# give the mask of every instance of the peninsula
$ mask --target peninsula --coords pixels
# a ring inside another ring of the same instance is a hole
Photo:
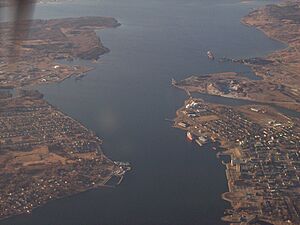
[[[43,204],[52,199],[56,199],[84,191],[93,188],[104,186],[109,179],[114,176],[122,176],[127,167],[120,166],[106,157],[103,153],[100,146],[102,142],[94,133],[83,126],[82,124],[63,113],[48,103],[43,99],[43,95],[36,91],[26,91],[22,90],[14,97],[7,95],[1,95],[0,102],[0,147],[1,151],[0,158],[0,183],[1,187],[0,194],[0,219],[23,213],[30,213],[32,209]]]
[[[178,110],[174,122],[174,127],[187,131],[187,138],[201,146],[208,142],[219,142],[225,150],[221,150],[216,154],[230,156],[230,162],[223,162],[226,166],[226,175],[228,183],[228,192],[224,193],[222,197],[231,203],[231,208],[225,211],[223,220],[232,224],[272,224],[277,225],[300,224],[300,169],[299,164],[300,128],[300,118],[284,115],[278,111],[277,106],[293,110],[296,116],[300,111],[300,78],[299,74],[300,68],[300,1],[288,1],[277,5],[270,5],[252,12],[241,21],[245,24],[256,27],[272,38],[284,42],[288,48],[273,53],[264,58],[243,59],[234,61],[248,65],[260,79],[252,80],[241,74],[230,72],[197,76],[192,76],[181,81],[172,81],[173,86],[185,90],[190,97],[185,103],[183,107]],[[193,93],[201,93],[235,99],[249,100],[253,102],[243,106],[231,106],[215,104],[206,102],[201,99],[193,97]]]
[[[24,26],[29,27],[29,31],[18,31],[16,40],[11,35],[13,23],[4,23],[0,24],[0,31],[2,39],[0,49],[0,88],[13,88],[31,85],[59,82],[71,76],[78,76],[92,69],[84,66],[72,66],[56,62],[59,60],[67,60],[71,61],[75,59],[96,60],[103,54],[110,50],[103,46],[95,31],[100,29],[116,27],[120,25],[114,18],[104,17],[84,17],[80,18],[70,18],[64,19],[42,20],[24,21]]]
[[[72,66],[63,64],[64,60],[82,59],[89,60],[97,60],[99,56],[109,51],[102,44],[95,31],[104,28],[116,27],[120,25],[114,18],[102,17],[84,17],[61,19],[24,21],[25,26],[30,26],[30,31],[20,31],[14,40],[10,34],[12,27],[11,23],[0,23],[1,42],[0,49],[0,187],[0,219],[7,218],[18,214],[29,213],[35,208],[55,199],[61,198],[91,189],[109,185],[105,184],[114,176],[122,180],[123,176],[130,168],[129,163],[115,162],[106,157],[101,148],[102,141],[95,133],[44,100],[41,93],[29,89],[33,85],[59,82],[71,76],[77,76],[92,69],[82,66]],[[14,88],[15,94],[12,94],[10,88]],[[61,59],[61,63],[56,62]]]

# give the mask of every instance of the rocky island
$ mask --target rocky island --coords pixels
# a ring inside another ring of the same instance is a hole
[[[286,43],[288,48],[273,53],[264,58],[248,59],[235,61],[249,65],[260,79],[252,80],[241,74],[230,72],[197,76],[192,76],[181,81],[172,81],[173,86],[185,90],[190,97],[181,108],[177,111],[174,126],[186,131],[188,139],[194,141],[201,146],[207,142],[219,142],[223,148],[216,154],[230,156],[230,162],[223,162],[226,166],[226,175],[228,183],[228,192],[224,193],[222,197],[231,203],[231,208],[225,211],[223,220],[232,224],[272,224],[276,225],[291,224],[300,224],[300,168],[299,164],[300,128],[300,118],[284,115],[278,111],[278,106],[293,110],[295,115],[299,115],[300,109],[300,78],[299,74],[300,66],[300,44],[299,40],[300,34],[300,1],[288,1],[277,5],[270,5],[252,12],[241,21],[245,24],[254,26],[261,30],[270,37]],[[249,100],[253,102],[243,106],[231,106],[209,103],[199,98],[193,97],[193,93],[199,93],[235,99]]]

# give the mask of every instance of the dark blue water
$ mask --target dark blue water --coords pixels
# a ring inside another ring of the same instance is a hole
[[[214,225],[223,224],[220,219],[228,204],[221,199],[221,193],[228,191],[224,168],[214,152],[207,148],[200,148],[193,144],[186,142],[184,132],[174,129],[164,118],[173,118],[177,109],[181,106],[186,98],[185,93],[171,87],[171,77],[179,80],[191,75],[229,71],[244,72],[251,76],[250,70],[246,66],[207,60],[206,51],[211,49],[217,57],[227,57],[232,58],[260,56],[284,46],[269,39],[255,29],[243,26],[238,20],[251,9],[269,1],[263,1],[244,4],[237,0],[95,0],[38,6],[35,18],[57,18],[92,15],[103,16],[113,16],[119,20],[122,26],[116,29],[107,29],[99,32],[103,43],[112,51],[102,57],[99,64],[93,64],[97,68],[80,81],[69,79],[62,83],[45,86],[39,88],[50,102],[86,125],[104,139],[103,147],[106,154],[114,160],[128,161],[132,163],[133,169],[120,186],[114,189],[105,189],[95,190],[64,199],[51,202],[33,211],[32,215],[24,215],[0,222],[1,225],[165,225]]]

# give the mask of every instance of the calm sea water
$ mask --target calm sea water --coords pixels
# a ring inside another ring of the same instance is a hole
[[[99,33],[104,44],[112,51],[101,58],[99,64],[92,64],[96,69],[80,81],[69,79],[62,83],[45,86],[39,88],[50,102],[86,125],[104,139],[103,149],[108,156],[114,160],[129,161],[133,167],[133,171],[128,174],[122,184],[114,189],[102,189],[89,191],[75,196],[51,202],[35,210],[29,215],[22,215],[0,222],[1,225],[185,225],[214,225],[223,224],[220,219],[228,204],[221,199],[221,193],[228,191],[224,168],[213,151],[206,147],[200,148],[193,144],[186,142],[184,132],[173,128],[165,119],[174,117],[176,109],[181,106],[187,95],[171,86],[171,77],[180,80],[190,75],[226,71],[246,72],[248,76],[253,77],[248,68],[240,65],[226,63],[222,64],[207,59],[206,51],[211,50],[219,57],[237,58],[263,55],[275,49],[282,48],[283,45],[267,38],[260,32],[240,24],[240,18],[256,7],[269,1],[242,3],[238,0],[118,0],[76,1],[59,4],[40,5],[35,12],[35,18],[57,18],[93,15],[98,16],[113,16],[123,24],[120,28],[103,30]]]

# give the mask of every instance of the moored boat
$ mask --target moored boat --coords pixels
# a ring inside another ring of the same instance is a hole
[[[203,144],[199,139],[197,139],[195,140],[197,144],[201,147]]]
[[[193,136],[190,132],[186,132],[188,133],[186,134],[187,138],[189,141],[193,141]]]

